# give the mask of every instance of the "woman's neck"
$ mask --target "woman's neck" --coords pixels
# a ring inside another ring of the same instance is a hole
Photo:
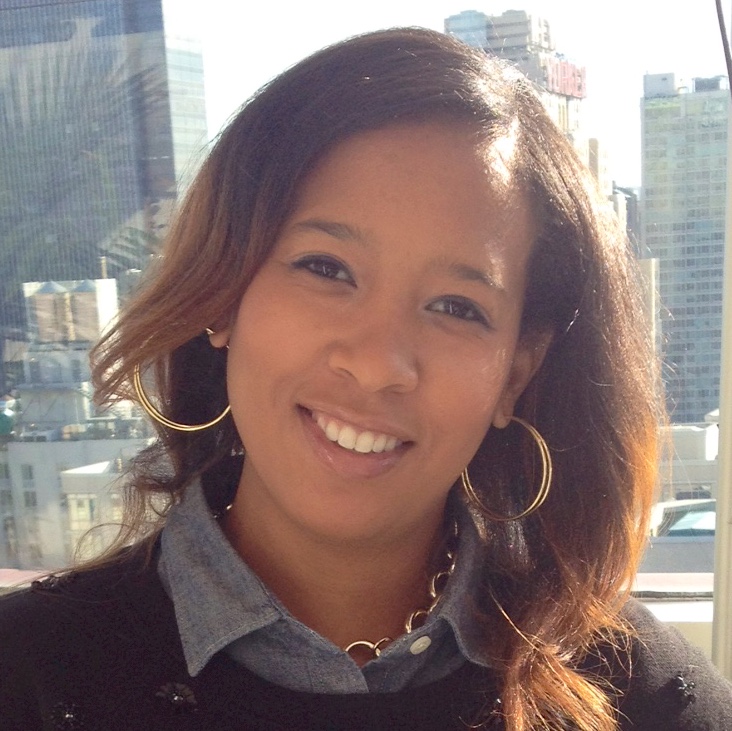
[[[342,648],[357,640],[376,642],[384,637],[395,638],[405,632],[404,625],[411,612],[428,604],[428,580],[434,570],[432,558],[435,544],[440,540],[440,526],[409,531],[399,538],[355,542],[327,540],[297,530],[274,526],[266,520],[248,521],[243,518],[254,513],[239,509],[236,503],[223,522],[224,531],[234,547],[294,617]]]

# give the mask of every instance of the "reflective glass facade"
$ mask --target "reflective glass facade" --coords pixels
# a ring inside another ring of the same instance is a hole
[[[50,569],[70,562],[80,535],[97,520],[113,519],[120,466],[143,446],[151,430],[129,402],[101,412],[92,403],[88,359],[90,347],[117,312],[119,301],[134,285],[161,238],[178,191],[192,171],[207,140],[201,50],[195,39],[181,34],[174,0],[0,0],[0,399],[0,567]]]
[[[646,78],[646,94],[642,101],[642,166],[644,201],[644,242],[651,255],[658,258],[664,371],[672,420],[677,423],[702,422],[706,414],[719,407],[719,384],[721,349],[723,265],[729,96],[723,80],[697,79],[693,90],[674,88],[673,75],[656,75]]]

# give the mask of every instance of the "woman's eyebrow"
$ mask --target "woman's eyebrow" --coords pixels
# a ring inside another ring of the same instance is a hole
[[[434,262],[434,266],[445,271],[451,276],[463,281],[478,282],[495,291],[505,293],[505,288],[499,278],[487,271],[446,257],[442,257]]]
[[[357,227],[346,223],[317,218],[311,218],[296,222],[291,229],[296,232],[313,232],[323,233],[340,241],[357,243],[363,245],[370,244],[368,235]],[[451,276],[462,281],[479,282],[493,290],[500,292],[505,292],[505,288],[498,278],[489,272],[445,256],[441,256],[433,262],[433,269],[446,271]]]
[[[316,218],[310,218],[296,223],[292,227],[294,231],[313,231],[323,233],[344,242],[355,242],[363,245],[368,244],[368,236],[360,229],[347,223]]]

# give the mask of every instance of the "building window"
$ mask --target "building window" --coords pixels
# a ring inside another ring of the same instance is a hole
[[[25,522],[28,539],[27,547],[30,561],[36,564],[42,560],[43,554],[41,549],[40,534],[37,515],[31,514],[26,516]],[[28,493],[26,493],[26,506],[28,506]],[[35,498],[35,493],[32,493],[34,500]]]
[[[121,494],[112,492],[109,496],[110,510],[109,520],[113,523],[121,523],[123,518],[123,499]]]
[[[33,466],[28,464],[21,464],[21,476],[24,481],[34,481],[34,475]]]
[[[71,380],[74,382],[78,382],[82,381],[82,373],[81,362],[77,359],[71,359]]]
[[[35,384],[40,383],[42,379],[41,374],[41,367],[39,362],[34,359],[29,362],[29,377],[30,383]]]
[[[69,528],[74,532],[83,532],[88,530],[94,526],[96,522],[96,496],[93,494],[69,494],[67,497]]]
[[[0,491],[0,511],[8,511],[12,510],[13,506],[13,493],[9,490],[5,489]]]
[[[17,552],[18,548],[15,521],[14,517],[4,517],[3,522],[4,544],[6,556],[8,561],[13,565],[18,559]]]
[[[25,490],[24,493],[24,502],[25,508],[30,509],[37,509],[37,494],[35,491]]]

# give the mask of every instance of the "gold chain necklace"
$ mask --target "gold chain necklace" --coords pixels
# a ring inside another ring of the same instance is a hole
[[[457,522],[453,522],[452,529],[452,534],[446,542],[445,559],[444,563],[447,567],[439,570],[432,575],[428,584],[428,593],[430,600],[429,606],[416,609],[407,616],[404,626],[405,634],[410,634],[413,630],[422,626],[439,602],[449,579],[454,572],[457,558],[458,528]],[[366,640],[356,640],[345,647],[344,651],[349,654],[354,650],[360,648],[366,649],[372,653],[372,659],[379,657],[384,647],[393,642],[395,638],[387,637],[380,638],[376,643]]]

